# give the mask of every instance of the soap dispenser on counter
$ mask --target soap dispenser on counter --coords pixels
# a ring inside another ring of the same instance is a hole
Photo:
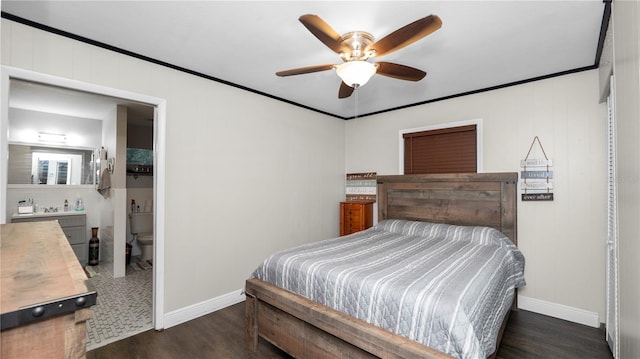
[[[78,197],[76,200],[75,209],[77,211],[82,211],[84,210],[84,206],[82,198]]]

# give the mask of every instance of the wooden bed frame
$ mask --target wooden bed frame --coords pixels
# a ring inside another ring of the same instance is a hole
[[[258,279],[249,279],[246,283],[246,338],[249,349],[256,352],[259,336],[295,357],[307,359],[320,358],[422,358],[443,359],[451,356],[332,309]],[[517,245],[517,173],[475,173],[469,174],[417,175],[378,176],[378,220],[391,219],[405,219],[464,225],[479,225],[493,227],[503,232]],[[507,319],[508,313],[503,322],[496,346],[498,348]]]

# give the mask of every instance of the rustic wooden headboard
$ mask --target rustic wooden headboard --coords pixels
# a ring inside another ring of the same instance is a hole
[[[377,176],[378,220],[395,219],[417,220],[460,225],[478,225],[496,228],[506,235],[517,245],[517,173],[467,173],[463,174],[401,175]]]

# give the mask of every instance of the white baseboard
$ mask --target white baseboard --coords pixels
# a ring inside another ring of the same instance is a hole
[[[210,313],[238,303],[245,300],[244,290],[240,289],[239,290],[229,293],[186,307],[165,314],[164,321],[164,328],[166,329]]]
[[[542,300],[519,295],[518,298],[518,308],[545,315],[589,326],[599,328],[600,324],[598,313]],[[242,288],[230,293],[224,294],[215,298],[167,313],[164,318],[164,329],[169,328],[210,313],[238,303],[246,300]]]
[[[545,315],[573,322],[597,328],[601,327],[598,313],[585,310],[542,300],[519,295],[518,298],[518,308]]]

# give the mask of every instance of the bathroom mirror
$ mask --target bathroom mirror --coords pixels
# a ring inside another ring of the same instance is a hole
[[[94,160],[94,151],[86,149],[63,148],[39,146],[24,144],[9,144],[8,167],[8,184],[55,185],[93,185],[95,181],[96,164]]]

